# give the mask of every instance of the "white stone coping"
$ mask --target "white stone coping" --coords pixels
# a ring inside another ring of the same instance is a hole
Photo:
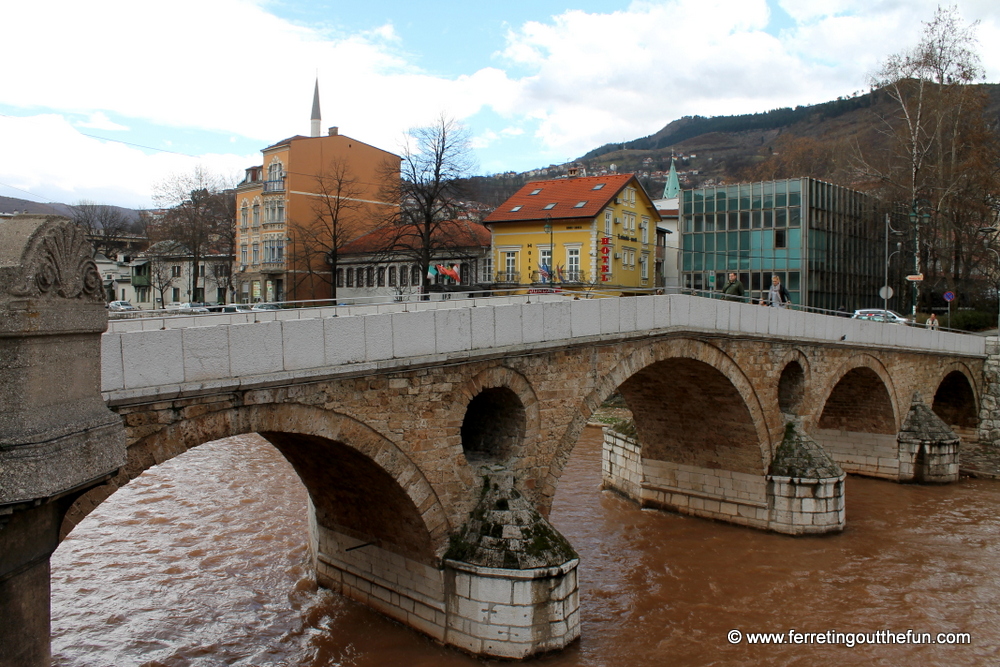
[[[807,478],[771,475],[769,474],[764,477],[769,481],[773,481],[778,483],[799,485],[806,484],[827,484],[831,482],[842,481],[846,479],[847,474],[844,473],[837,477],[817,478]]]
[[[444,564],[453,569],[482,577],[512,580],[529,580],[551,578],[566,575],[577,567],[580,561],[577,557],[560,565],[545,568],[511,569],[495,568],[475,565],[449,559],[444,559]]]
[[[483,299],[326,308],[119,321],[102,338],[102,391],[110,402],[154,400],[250,387],[264,387],[422,364],[446,363],[578,345],[621,341],[649,336],[686,333],[740,338],[777,339],[807,343],[980,357],[986,354],[986,338],[683,295],[602,298],[571,300],[562,295],[527,295],[500,299]],[[395,306],[396,312],[377,311]],[[344,307],[354,314],[343,317]]]
[[[713,494],[701,492],[686,488],[642,482],[639,487],[644,490],[656,491],[728,503],[766,509],[768,508],[768,503],[735,496],[729,496]]]

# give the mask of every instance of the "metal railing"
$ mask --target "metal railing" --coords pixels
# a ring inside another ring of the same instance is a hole
[[[285,178],[270,180],[265,181],[263,189],[264,193],[275,192],[281,192],[285,191]]]

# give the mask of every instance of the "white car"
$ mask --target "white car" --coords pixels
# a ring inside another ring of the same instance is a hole
[[[195,302],[183,302],[185,303],[168,304],[167,309],[186,314],[197,313],[197,314],[209,312],[208,308],[203,305],[203,304]]]
[[[852,317],[854,319],[859,319],[875,321],[886,323],[899,324],[905,325],[912,324],[912,321],[893,311],[882,309],[860,309],[855,311]]]
[[[119,301],[110,301],[107,306],[108,310],[112,312],[130,312],[140,310],[128,301],[117,300]]]

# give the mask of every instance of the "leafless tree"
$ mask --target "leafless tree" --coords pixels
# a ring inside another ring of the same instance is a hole
[[[165,296],[168,290],[174,286],[176,279],[172,273],[172,265],[164,254],[159,254],[155,246],[151,249],[152,253],[148,255],[149,261],[149,279],[151,288],[159,294],[159,308],[165,308],[167,303]]]
[[[133,221],[121,208],[87,201],[82,201],[72,207],[73,211],[73,221],[84,229],[98,252],[113,258],[123,238],[131,229]]]
[[[346,161],[336,159],[331,161],[314,178],[310,217],[304,220],[289,220],[292,241],[290,256],[295,281],[291,292],[298,296],[307,282],[311,298],[317,298],[319,285],[328,285],[333,299],[337,300],[337,286],[336,277],[339,261],[339,252],[346,245],[374,226],[376,221],[366,219],[365,190]]]
[[[476,167],[471,152],[467,130],[455,120],[441,115],[432,126],[412,129],[406,136],[401,151],[400,173],[396,180],[386,173],[383,180],[394,187],[382,198],[400,202],[400,208],[386,224],[391,233],[387,234],[387,251],[397,256],[406,256],[420,267],[422,278],[422,292],[427,295],[430,284],[429,269],[435,258],[464,249],[466,240],[453,238],[442,229],[442,225],[458,217],[467,176]],[[393,165],[386,167],[386,171],[395,169]]]
[[[188,174],[176,175],[159,184],[154,193],[154,202],[165,210],[163,216],[149,229],[151,241],[169,240],[178,242],[188,249],[192,268],[188,289],[189,297],[193,300],[199,288],[198,281],[202,277],[199,268],[205,256],[212,254],[232,258],[235,244],[235,195],[229,187],[229,182],[199,167]]]

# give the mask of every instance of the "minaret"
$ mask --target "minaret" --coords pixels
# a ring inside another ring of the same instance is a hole
[[[675,199],[679,197],[680,187],[675,165],[675,157],[672,156],[671,160],[671,164],[663,195],[663,199]]]
[[[321,117],[319,97],[318,76],[315,85],[313,103],[312,103],[311,126],[311,137],[321,137]]]

